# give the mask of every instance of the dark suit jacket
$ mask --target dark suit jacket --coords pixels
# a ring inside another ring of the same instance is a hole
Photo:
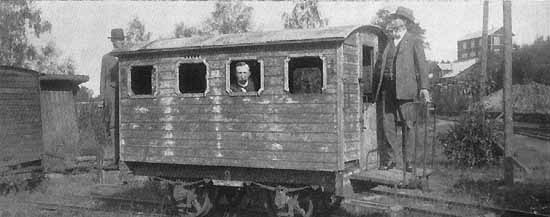
[[[403,37],[398,45],[397,50],[394,69],[393,72],[395,76],[396,84],[396,98],[403,100],[412,100],[417,98],[420,89],[428,89],[428,81],[427,77],[428,71],[422,40],[416,36],[408,32]],[[394,49],[393,43],[392,39],[389,39],[388,44],[385,49]],[[394,61],[392,57],[388,56],[387,62],[389,63]],[[393,64],[386,64],[391,66]],[[385,51],[392,53],[391,51]]]
[[[253,80],[249,78],[248,80],[248,84],[245,88],[246,91],[249,92],[256,92],[257,90],[255,83]],[[234,83],[235,84],[231,84],[231,90],[234,92],[243,92],[241,88],[238,84]]]

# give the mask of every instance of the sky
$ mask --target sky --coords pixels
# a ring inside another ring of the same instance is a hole
[[[83,85],[93,90],[95,96],[99,93],[99,84],[101,57],[113,48],[108,38],[111,28],[125,28],[130,20],[137,16],[145,25],[147,31],[152,32],[152,38],[171,37],[175,24],[183,21],[186,25],[199,26],[210,14],[214,8],[214,1],[139,1],[105,0],[103,1],[35,1],[36,7],[42,11],[42,18],[52,23],[53,27],[51,33],[40,38],[41,42],[53,41],[58,46],[65,56],[69,56],[75,60],[77,73],[90,76],[90,80]],[[404,6],[413,10],[416,21],[426,30],[426,40],[431,46],[426,51],[427,58],[431,60],[456,60],[456,41],[464,35],[481,30],[482,24],[482,0],[379,0],[375,1],[319,1],[320,16],[329,20],[328,26],[355,25],[371,24],[377,10],[384,8],[392,10],[399,6]],[[512,0],[512,27],[514,35],[514,43],[522,45],[532,43],[537,36],[550,36],[550,0]],[[290,1],[245,1],[246,5],[253,7],[253,31],[262,31],[283,29],[282,14],[292,10],[294,2]],[[489,9],[489,28],[502,26],[502,0],[490,0]]]

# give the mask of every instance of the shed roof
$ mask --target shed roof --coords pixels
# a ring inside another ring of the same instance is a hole
[[[260,32],[253,32],[204,36],[184,38],[164,39],[156,40],[146,44],[126,49],[116,50],[112,53],[116,56],[122,55],[126,53],[143,53],[159,51],[182,50],[221,48],[229,47],[250,46],[266,45],[287,44],[310,42],[337,41],[343,40],[356,31],[360,29],[366,29],[377,32],[375,34],[382,34],[381,27],[370,25],[363,25],[361,26],[345,26],[329,27],[314,29],[301,29],[283,30]]]
[[[14,72],[22,72],[37,75],[40,73],[36,71],[31,69],[23,68],[15,66],[5,65],[0,65],[0,70],[8,70]]]
[[[66,82],[71,83],[74,85],[78,85],[82,83],[89,81],[89,77],[85,75],[76,75],[56,74],[41,74],[39,78],[41,82],[42,81],[62,82]]]
[[[512,95],[513,109],[514,113],[527,114],[541,114],[550,115],[550,97],[547,92],[550,92],[550,86],[538,83],[533,82],[528,84],[517,84],[513,85],[512,90]],[[489,111],[502,112],[502,95],[503,93],[501,89],[487,96],[482,99],[484,105]]]

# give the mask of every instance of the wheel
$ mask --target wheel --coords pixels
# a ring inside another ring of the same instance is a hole
[[[210,198],[209,192],[209,188],[204,186],[202,187],[191,187],[187,188],[182,185],[176,185],[173,191],[173,195],[176,205],[177,210],[180,215],[188,217],[199,217],[204,216],[210,212],[214,206]]]
[[[224,187],[217,187],[215,190],[215,199],[213,202],[216,208],[215,210],[218,215],[225,217],[229,217],[238,216],[246,206],[247,199],[246,198],[246,191],[240,188]]]
[[[265,199],[265,206],[267,210],[269,217],[309,217],[313,216],[315,207],[312,199],[308,192],[289,194],[281,189],[279,189],[274,192],[267,192]]]

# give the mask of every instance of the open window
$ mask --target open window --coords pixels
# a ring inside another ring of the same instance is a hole
[[[177,81],[178,79],[178,92],[184,96],[202,96],[208,92],[208,83],[207,74],[208,68],[206,63],[202,61],[198,62],[187,62],[179,63],[178,66]]]
[[[233,96],[246,95],[259,95],[264,89],[264,78],[263,61],[252,58],[234,59],[230,59],[226,64],[226,90],[229,94]]]
[[[322,93],[326,87],[326,62],[324,57],[320,56],[303,56],[299,57],[290,57],[285,60],[285,83],[284,90],[292,94],[303,94]]]
[[[372,88],[375,88],[373,84],[374,64],[374,48],[370,46],[363,45],[361,51],[361,70],[360,72],[361,84],[363,92],[363,101],[365,102],[369,101],[373,101],[374,99],[373,93],[377,91]]]
[[[130,72],[129,87],[130,85],[130,95],[139,96],[153,96],[153,75],[155,70],[154,66],[150,65],[146,65],[144,66],[132,66]]]

